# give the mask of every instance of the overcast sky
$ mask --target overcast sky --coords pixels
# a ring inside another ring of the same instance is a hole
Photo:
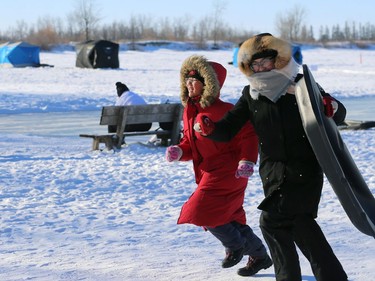
[[[259,1],[247,0],[190,0],[186,1],[174,0],[94,0],[98,6],[99,14],[102,19],[99,24],[111,23],[115,21],[127,23],[130,16],[146,15],[158,19],[167,17],[171,20],[186,16],[191,17],[191,24],[213,13],[213,9],[218,3],[223,6],[223,21],[233,28],[240,28],[244,30],[275,33],[275,19],[279,16],[298,6],[304,9],[306,13],[304,23],[308,26],[312,25],[317,36],[320,26],[332,26],[338,24],[343,27],[346,21],[365,24],[369,23],[374,24],[374,0],[347,1],[339,0],[292,1],[275,0]],[[10,0],[1,2],[0,30],[5,31],[11,27],[15,27],[17,22],[22,20],[29,24],[36,24],[38,19],[47,17],[60,18],[65,21],[68,14],[75,10],[78,0],[63,0],[59,1],[43,0]]]

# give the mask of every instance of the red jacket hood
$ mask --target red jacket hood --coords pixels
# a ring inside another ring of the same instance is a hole
[[[185,60],[182,65],[180,73],[180,85],[181,93],[180,95],[182,103],[185,107],[189,99],[188,92],[185,82],[187,75],[191,70],[195,70],[199,72],[200,76],[204,78],[204,88],[199,102],[202,108],[212,105],[220,96],[220,90],[225,82],[227,71],[222,65],[216,62],[208,61],[204,56],[193,55]]]

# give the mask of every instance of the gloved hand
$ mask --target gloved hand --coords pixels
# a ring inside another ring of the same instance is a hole
[[[202,114],[198,114],[193,128],[194,128],[194,130],[200,133],[202,134],[200,135],[206,136],[211,135],[215,128],[215,125],[213,121],[208,117]]]
[[[239,161],[239,162],[237,170],[235,174],[236,178],[248,178],[253,175],[254,171],[254,166],[255,164],[253,162],[245,160],[244,160]]]
[[[182,154],[182,151],[180,147],[176,145],[174,146],[169,146],[166,150],[166,160],[169,162],[177,161],[181,158]]]
[[[323,99],[324,111],[325,115],[329,118],[333,117],[333,116],[336,112],[338,108],[338,104],[332,97],[328,96],[324,96]]]

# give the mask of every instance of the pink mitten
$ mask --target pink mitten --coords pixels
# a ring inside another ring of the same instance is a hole
[[[244,160],[240,160],[238,166],[235,176],[237,177],[235,178],[249,178],[254,172],[254,163],[250,161]]]
[[[166,150],[166,160],[169,162],[177,161],[181,158],[182,154],[182,151],[180,147],[176,145],[174,146],[169,146]]]

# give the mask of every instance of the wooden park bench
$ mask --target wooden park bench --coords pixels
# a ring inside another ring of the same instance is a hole
[[[98,135],[80,134],[79,137],[87,137],[93,139],[92,150],[99,150],[99,143],[104,143],[107,149],[120,148],[123,143],[124,137],[151,135],[156,135],[161,141],[161,145],[165,146],[177,144],[180,140],[181,128],[181,123],[183,111],[183,106],[180,104],[149,104],[145,105],[112,106],[105,106],[102,108],[102,112],[100,120],[100,125],[113,126],[118,126],[115,134]],[[173,124],[170,130],[164,130],[160,128],[154,130],[134,132],[125,132],[125,126],[127,125],[149,123],[158,123],[170,122]]]

